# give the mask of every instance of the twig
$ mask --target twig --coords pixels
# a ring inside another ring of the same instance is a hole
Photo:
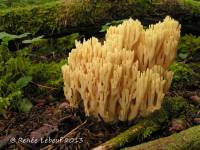
[[[68,137],[74,132],[78,129],[85,125],[87,122],[87,120],[86,120],[81,124],[77,126],[77,127],[73,129],[65,135],[61,141],[62,143],[63,141],[64,140]]]
[[[44,88],[53,90],[57,90],[58,88],[51,87],[44,85],[39,84],[32,81],[29,82],[41,88]]]
[[[68,137],[74,132],[78,129],[84,126],[87,122],[87,120],[84,121],[84,122],[73,129],[65,135],[63,137],[61,141],[59,142],[62,143],[63,141],[64,140]],[[51,150],[55,147],[53,145],[49,145],[45,147],[40,150]]]

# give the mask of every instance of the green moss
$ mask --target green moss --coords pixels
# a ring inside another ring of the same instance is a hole
[[[181,63],[175,63],[171,65],[170,68],[171,71],[175,73],[174,74],[171,86],[174,89],[180,89],[192,87],[198,87],[199,85],[198,86],[199,81],[195,79],[199,76],[190,68],[190,66],[189,65]]]
[[[142,132],[145,127],[147,127],[145,123],[147,122],[140,122],[126,130],[127,131],[123,132],[117,136],[106,142],[107,145],[112,145],[112,148],[115,149],[121,147],[122,147],[128,142],[133,140],[137,138],[140,133]]]
[[[175,97],[165,97],[163,102],[162,107],[166,113],[167,113],[169,118],[174,118],[178,116],[185,110],[188,105],[188,103],[183,97],[179,96]]]
[[[23,33],[31,31],[30,32],[30,33],[35,34],[39,32],[39,31],[43,31],[47,33],[51,33],[55,30],[59,30],[59,27],[56,26],[56,18],[58,15],[58,10],[60,7],[60,2],[52,2],[42,5],[31,6],[13,8],[0,10],[0,31],[7,31],[10,33],[20,34]]]
[[[155,1],[155,3],[150,0],[130,0],[125,2],[121,0],[113,1],[97,0],[81,1],[83,0],[69,1],[61,1],[59,0],[55,1],[49,0],[49,2],[38,3],[34,5],[28,3],[22,7],[15,7],[7,9],[0,9],[0,31],[4,31],[15,34],[19,34],[29,32],[33,34],[37,34],[50,35],[54,33],[73,33],[76,27],[76,32],[83,31],[87,32],[85,28],[90,29],[97,31],[100,27],[102,25],[113,20],[117,20],[126,19],[130,17],[142,19],[141,14],[147,15],[150,14],[153,16],[160,8]],[[184,5],[191,7],[196,13],[196,3],[192,3],[188,0]],[[177,7],[181,11],[185,11],[185,9],[181,7]],[[161,2],[161,7],[165,7],[165,4]],[[161,18],[170,13],[166,12]]]
[[[186,59],[190,61],[195,62],[200,61],[200,37],[195,36],[190,34],[191,35],[186,35],[182,37],[181,38],[180,42],[178,46],[178,52],[177,59],[178,61],[182,61]]]
[[[184,5],[187,5],[190,9],[191,7],[191,10],[193,13],[200,14],[200,2],[195,0],[183,0]]]
[[[113,20],[138,16],[145,11],[149,11],[150,7],[150,2],[141,1],[132,1],[128,2],[120,1],[105,1],[101,0],[93,1],[85,1],[77,0],[75,1],[68,1],[64,2],[60,1],[46,3],[42,5],[28,5],[24,7],[19,7],[7,9],[0,10],[0,31],[4,31],[15,34],[19,34],[29,32],[33,34],[37,34],[39,33],[45,35],[50,35],[54,33],[73,32],[66,29],[66,28],[70,28],[72,31],[76,26],[76,28],[80,26],[84,28],[85,27],[97,28],[106,22],[112,21]],[[82,28],[78,29],[82,31]]]
[[[48,95],[54,96],[54,99],[57,99],[63,96],[63,82],[61,70],[61,66],[67,62],[64,58],[58,62],[44,63],[38,62],[34,62],[30,59],[31,51],[30,49],[26,48],[22,50],[19,50],[15,53],[11,53],[6,46],[0,44],[0,76],[1,74],[0,83],[0,115],[5,112],[5,110],[9,108],[13,108],[20,111],[25,111],[30,110],[31,106],[32,106],[30,102],[27,98],[38,96],[40,93],[41,96]],[[46,85],[41,87],[40,85]],[[45,87],[51,87],[49,88],[43,88]],[[27,107],[23,106],[27,104]]]
[[[15,7],[26,7],[28,5],[38,5],[48,3],[56,0],[9,0],[11,1],[7,0],[0,0],[0,8],[3,9]]]

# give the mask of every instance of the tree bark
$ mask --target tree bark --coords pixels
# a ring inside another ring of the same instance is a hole
[[[123,149],[124,150],[170,150],[168,149],[175,150],[196,150],[200,148],[200,126],[195,126],[176,134],[174,134],[170,136],[162,138],[152,141],[146,143],[131,147]]]
[[[8,9],[0,10],[0,31],[4,31],[15,34],[20,34],[25,32],[29,32],[33,34],[41,34],[46,35],[63,34],[77,32],[81,33],[92,34],[97,33],[100,29],[102,25],[113,20],[117,20],[124,19],[131,17],[136,18],[141,20],[144,25],[147,25],[161,20],[167,15],[171,16],[178,20],[182,25],[184,32],[192,32],[198,34],[200,30],[199,28],[200,24],[200,2],[192,0],[147,0],[143,1],[139,0],[94,0],[66,0],[64,1],[57,1],[46,4],[34,6],[35,7],[30,6]]]

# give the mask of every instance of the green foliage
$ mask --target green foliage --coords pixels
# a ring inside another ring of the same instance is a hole
[[[143,137],[144,139],[150,136],[151,136],[152,132],[153,134],[154,132],[155,131],[151,130],[155,128],[151,126],[149,127],[148,127],[144,130],[143,135]]]
[[[7,34],[9,33],[4,32],[0,32],[0,39],[2,43],[3,44],[7,46],[8,46],[8,42],[11,41],[18,39],[22,39],[28,36],[29,34],[30,36],[30,33],[26,33],[19,35]]]
[[[22,54],[11,54],[8,49],[8,48],[3,45],[0,45],[0,62],[1,60],[0,69],[1,67],[0,72],[1,76],[0,81],[0,94],[1,100],[0,109],[0,113],[4,113],[4,111],[10,104],[15,107],[16,106],[11,104],[16,101],[16,105],[20,105],[17,103],[23,98],[22,89],[26,86],[27,86],[31,79],[32,78],[23,76],[29,67],[29,63],[30,64],[25,57],[24,58]]]
[[[30,59],[29,55],[31,54],[31,49],[25,48],[14,53],[11,53],[8,48],[4,45],[0,45],[0,76],[1,74],[0,83],[0,114],[5,113],[5,109],[11,108],[16,109],[23,112],[27,112],[31,109],[32,105],[31,101],[26,97],[29,94],[33,94],[24,91],[29,91],[33,90],[34,95],[46,91],[32,85],[33,81],[36,85],[39,84],[43,84],[52,88],[54,88],[57,93],[62,93],[63,80],[62,82],[61,66],[66,63],[66,60],[64,59],[59,62],[43,63],[41,62],[35,63]]]
[[[57,38],[55,41],[56,48],[54,48],[58,50],[56,51],[59,51],[64,48],[67,50],[71,50],[74,46],[75,44],[75,40],[79,39],[80,36],[79,33],[74,33],[63,37]]]
[[[39,63],[33,64],[27,72],[28,75],[31,76],[32,76],[34,82],[47,85],[52,86],[55,88],[57,88],[62,87],[63,79],[62,81],[61,66],[65,64],[66,64],[66,60],[64,59],[59,62],[43,63]]]
[[[170,70],[175,73],[174,74],[171,87],[175,89],[181,89],[190,87],[194,87],[198,86],[198,80],[195,79],[199,76],[190,68],[190,66],[188,65],[183,63],[177,62],[178,63],[174,63],[170,66]]]
[[[15,7],[23,7],[27,5],[35,5],[44,4],[48,2],[54,1],[56,0],[0,0],[0,8]]]
[[[23,76],[25,77],[21,77],[18,81],[17,79],[16,86],[20,89],[21,89],[27,86],[30,81],[32,81],[32,77],[30,76]]]
[[[160,126],[156,123],[152,122],[154,121],[149,120],[148,123],[147,127],[142,131],[140,136],[139,139],[141,140],[145,139],[149,137],[154,133],[159,130]]]
[[[75,40],[79,40],[80,39],[80,35],[78,33],[74,33],[72,34],[63,36],[63,37],[44,39],[40,39],[32,41],[32,43],[27,47],[33,51],[32,55],[34,59],[40,60],[43,62],[48,62],[54,60],[56,60],[61,57],[66,57],[66,53],[67,55],[73,47],[74,49],[75,44]]]
[[[149,137],[154,133],[160,129],[160,125],[161,125],[167,122],[168,120],[168,113],[165,109],[161,108],[162,109],[156,110],[152,113],[146,117],[144,118],[142,118],[142,120],[145,124],[146,128],[144,128],[140,134],[139,140],[140,140],[144,141],[143,140]],[[172,103],[170,103],[169,107],[172,107],[170,106],[174,104]]]
[[[37,38],[27,41],[25,42],[28,43],[32,43],[29,46],[30,49],[36,52],[37,56],[40,55],[46,55],[55,53],[60,54],[64,54],[65,57],[66,55],[66,53],[73,48],[75,44],[75,40],[78,40],[80,36],[79,33],[75,33],[61,37],[52,39],[52,38],[47,39]]]
[[[180,43],[178,47],[178,55],[177,57],[178,61],[182,61],[186,59],[190,59],[192,61],[200,61],[200,37],[198,37],[191,35],[186,35],[182,37],[181,38],[181,39]]]
[[[183,0],[185,6],[186,4],[190,9],[192,13],[195,13],[199,15],[200,13],[200,1],[198,0]]]

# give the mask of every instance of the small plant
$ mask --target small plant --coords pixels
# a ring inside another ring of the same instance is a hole
[[[20,54],[16,54],[16,56],[15,56],[9,52],[8,48],[6,46],[0,45],[0,62],[1,60],[0,69],[1,78],[0,81],[0,113],[4,113],[8,106],[12,105],[13,108],[17,108],[21,111],[28,111],[31,107],[31,103],[26,99],[24,99],[22,89],[27,86],[28,84],[32,79],[32,77],[26,76],[25,73],[29,67],[30,66],[30,62],[24,57]],[[29,104],[28,106],[24,105],[22,109],[21,103],[23,100],[23,104]]]
[[[6,110],[10,108],[13,109],[24,112],[28,112],[32,108],[33,104],[32,105],[31,97],[46,95],[52,94],[52,96],[56,96],[58,98],[63,95],[63,83],[61,71],[61,66],[66,63],[66,59],[59,60],[50,62],[43,62],[39,60],[36,61],[30,57],[34,54],[30,46],[26,48],[12,52],[8,48],[10,40],[21,39],[21,43],[28,34],[24,34],[19,36],[7,34],[8,33],[1,33],[0,40],[1,38],[0,53],[0,77],[1,75],[0,82],[0,114],[5,114]],[[68,47],[72,48],[74,44],[74,41],[78,34],[73,34],[62,39],[59,43],[68,44]],[[40,36],[31,40],[27,40],[22,43],[33,44],[45,40]],[[63,53],[63,51],[54,51],[58,53]],[[58,42],[58,40],[55,41]]]

